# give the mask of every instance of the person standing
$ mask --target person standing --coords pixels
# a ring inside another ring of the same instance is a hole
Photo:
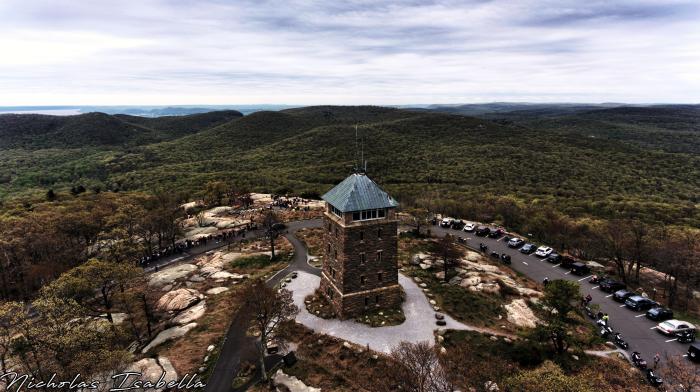
[[[660,361],[660,354],[657,352],[654,357],[654,369],[656,370],[657,367]]]

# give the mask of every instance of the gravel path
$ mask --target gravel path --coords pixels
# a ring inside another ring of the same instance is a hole
[[[415,342],[426,341],[433,343],[434,339],[433,331],[438,328],[482,331],[480,329],[460,323],[449,316],[445,314],[446,326],[439,328],[436,324],[435,312],[420,287],[410,279],[399,273],[399,282],[407,295],[402,307],[407,320],[400,325],[374,328],[367,325],[350,320],[341,321],[336,319],[329,320],[320,318],[309,313],[305,308],[304,300],[308,295],[313,293],[320,283],[320,277],[304,272],[299,272],[298,277],[288,284],[286,288],[292,291],[295,304],[299,307],[300,311],[295,320],[319,333],[326,334],[364,346],[369,345],[370,349],[386,353],[403,341]]]

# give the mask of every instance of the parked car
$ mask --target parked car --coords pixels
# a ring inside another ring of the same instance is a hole
[[[528,254],[528,255],[531,254],[536,251],[537,246],[535,244],[531,243],[528,243],[524,245],[523,246],[520,250],[521,253]]]
[[[628,297],[634,296],[634,293],[625,289],[621,289],[616,291],[615,291],[612,298],[616,301],[619,302],[624,303]]]
[[[524,240],[516,237],[512,237],[508,242],[508,246],[512,248],[518,248],[524,245]]]
[[[695,343],[689,346],[687,353],[688,358],[692,361],[696,362],[700,361],[700,344],[696,343]]]
[[[468,232],[472,232],[475,230],[476,226],[473,222],[468,222],[464,225],[463,230],[463,231]]]
[[[477,226],[475,234],[478,236],[487,236],[490,232],[491,231],[488,227],[484,226]]]
[[[665,335],[675,335],[680,332],[685,331],[689,329],[695,330],[695,326],[693,324],[683,321],[675,319],[671,319],[662,322],[658,324],[656,330]]]
[[[629,297],[625,301],[625,306],[630,309],[636,311],[641,311],[650,309],[658,305],[656,302],[648,298],[638,295],[634,295]]]
[[[674,318],[672,310],[659,306],[655,306],[657,307],[653,307],[646,312],[646,317],[652,320],[657,321],[662,321]]]
[[[548,257],[547,255],[546,261],[553,264],[559,264],[563,257],[560,254],[552,252]]]
[[[627,288],[625,287],[627,286],[623,283],[612,279],[606,279],[600,282],[600,289],[605,292],[612,293],[619,290]]]
[[[457,230],[462,230],[465,224],[465,222],[461,220],[457,219],[454,219],[451,224],[451,228]]]
[[[561,267],[567,269],[571,269],[571,268],[575,262],[572,258],[567,256],[563,256],[559,265]]]
[[[453,219],[448,217],[446,217],[442,219],[440,223],[440,226],[444,228],[448,228],[451,226]]]
[[[542,258],[547,257],[553,252],[553,249],[550,247],[545,246],[541,246],[536,250],[535,255]]]
[[[590,267],[584,263],[580,262],[574,262],[571,266],[571,270],[570,268],[571,273],[580,276],[586,275],[590,273]]]
[[[493,238],[497,238],[501,237],[504,233],[504,230],[499,228],[494,230],[493,230],[488,233],[488,237]]]

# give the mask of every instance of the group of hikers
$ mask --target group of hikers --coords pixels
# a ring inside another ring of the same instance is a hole
[[[213,241],[217,243],[239,237],[245,238],[248,231],[257,229],[257,223],[249,223],[240,227],[222,231],[216,234],[203,236],[192,240],[188,239],[178,242],[173,246],[169,246],[156,250],[149,255],[144,256],[139,259],[139,264],[144,267],[153,262],[165,257],[173,255],[181,254],[192,248],[204,246]]]

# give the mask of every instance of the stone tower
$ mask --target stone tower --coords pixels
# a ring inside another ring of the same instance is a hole
[[[332,305],[340,319],[353,318],[373,310],[397,307],[401,302],[401,291],[398,283],[397,250],[398,245],[396,212],[397,202],[364,174],[354,173],[321,197],[325,201],[324,226],[324,257],[320,288],[322,293]]]

